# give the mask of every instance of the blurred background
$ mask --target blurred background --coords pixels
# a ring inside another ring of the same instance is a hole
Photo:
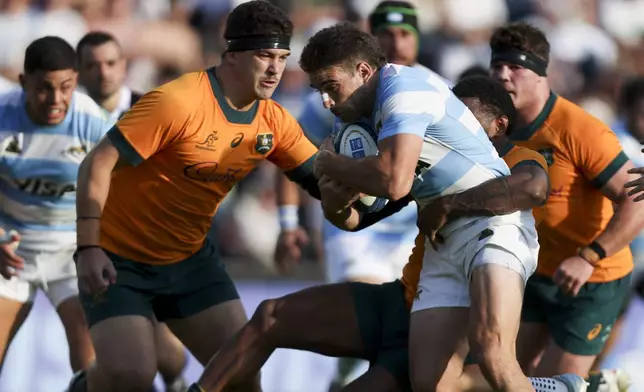
[[[527,20],[546,32],[551,45],[550,82],[555,92],[577,103],[612,127],[622,140],[626,152],[637,166],[644,166],[644,156],[640,153],[639,136],[627,134],[619,101],[621,83],[628,78],[644,74],[644,0],[411,0],[420,10],[421,45],[419,62],[451,80],[473,65],[487,66],[489,62],[488,38],[495,27],[508,21]],[[227,13],[243,0],[0,0],[0,90],[16,81],[22,69],[24,50],[32,40],[47,35],[61,36],[74,46],[88,31],[99,30],[111,33],[120,41],[128,61],[127,85],[135,91],[145,92],[183,73],[218,64],[225,43],[221,37]],[[225,201],[213,225],[212,237],[216,237],[231,274],[239,285],[239,291],[250,314],[261,300],[324,281],[323,257],[320,245],[320,215],[314,202],[301,210],[301,220],[312,240],[303,263],[288,276],[279,275],[273,267],[273,255],[279,230],[274,188],[276,171],[272,165],[264,164],[237,186]],[[0,392],[31,392],[63,390],[72,373],[68,370],[65,336],[59,321],[48,302],[39,297],[35,308],[12,346],[0,379]],[[290,14],[296,30],[286,71],[274,98],[297,117],[309,89],[306,77],[296,62],[307,39],[318,30],[340,20],[350,20],[366,26],[365,19],[380,0],[272,0]],[[266,392],[305,392],[325,391],[333,366],[332,360],[310,354],[280,350],[269,362],[263,375]],[[186,374],[191,382],[200,372],[199,366],[192,360]],[[643,240],[632,243],[637,259],[643,259]]]

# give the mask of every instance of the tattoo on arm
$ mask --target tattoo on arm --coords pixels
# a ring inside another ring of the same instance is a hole
[[[451,201],[451,215],[455,217],[471,215],[479,215],[490,216],[507,214],[522,210],[528,210],[543,204],[547,198],[548,188],[547,174],[542,168],[534,166],[525,166],[516,170],[509,176],[502,177],[491,180],[467,191],[454,195]]]

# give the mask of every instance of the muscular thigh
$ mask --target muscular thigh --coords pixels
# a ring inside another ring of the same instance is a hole
[[[483,263],[474,269],[472,276],[471,287],[472,305],[470,311],[470,343],[485,344],[485,337],[491,335],[501,339],[501,345],[514,352],[515,342],[519,327],[524,285],[523,277],[515,271],[500,264],[491,263],[492,258],[499,259],[506,257],[514,257],[496,248],[492,253],[484,248],[476,258],[487,258],[488,262]]]
[[[464,359],[468,351],[467,332],[469,316],[469,309],[464,307],[454,308],[439,307],[412,312],[410,319],[409,348],[409,360],[411,384],[415,390],[421,391],[434,390],[439,387],[447,390],[455,385],[462,372]]]
[[[187,317],[178,319],[166,319],[165,322],[172,331],[191,352],[202,365],[205,365],[210,359],[219,349],[225,340],[229,338],[239,330],[247,321],[246,313],[240,300],[236,299],[212,306],[202,311]]]
[[[156,371],[156,359],[154,333],[152,322],[143,316],[130,315],[113,317],[100,321],[91,327],[90,332],[96,355],[96,362],[98,366],[105,375],[126,375],[135,373],[140,377],[152,380]]]
[[[280,298],[262,303],[255,313],[252,322],[258,325],[265,334],[265,338],[276,343],[277,347],[304,350],[335,357],[353,357],[371,359],[375,357],[381,334],[380,313],[378,306],[379,297],[377,295],[380,285],[361,283],[340,283],[311,287]]]

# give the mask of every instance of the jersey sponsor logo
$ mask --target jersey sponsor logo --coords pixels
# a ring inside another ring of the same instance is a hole
[[[261,154],[265,154],[271,150],[273,146],[273,134],[269,133],[265,133],[257,135],[255,147],[256,151]]]
[[[203,142],[197,143],[196,147],[200,149],[211,151],[215,151],[215,146],[216,142],[219,138],[218,137],[218,132],[216,131],[212,131],[206,138]]]
[[[61,197],[66,193],[76,192],[76,184],[72,183],[63,184],[44,179],[31,178],[22,180],[15,179],[14,182],[18,189],[29,194],[41,197],[52,197],[57,198]]]
[[[549,168],[554,162],[554,153],[553,148],[543,148],[536,151],[543,156],[547,163]]]
[[[224,171],[219,171],[219,164],[216,162],[202,162],[185,167],[184,171],[184,175],[189,178],[199,181],[206,182],[215,182],[231,184],[231,183],[235,183],[239,180],[238,176],[242,169],[234,169],[228,168]]]
[[[591,341],[597,338],[601,332],[602,330],[602,324],[598,323],[588,332],[587,336],[587,340]]]
[[[239,146],[242,142],[244,138],[244,134],[242,133],[238,133],[234,136],[236,137],[231,141],[230,147],[231,145],[231,148],[235,148]]]

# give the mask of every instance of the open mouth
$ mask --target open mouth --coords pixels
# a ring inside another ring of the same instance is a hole
[[[47,119],[50,121],[57,120],[64,116],[65,113],[64,110],[60,109],[49,109],[47,112]]]

